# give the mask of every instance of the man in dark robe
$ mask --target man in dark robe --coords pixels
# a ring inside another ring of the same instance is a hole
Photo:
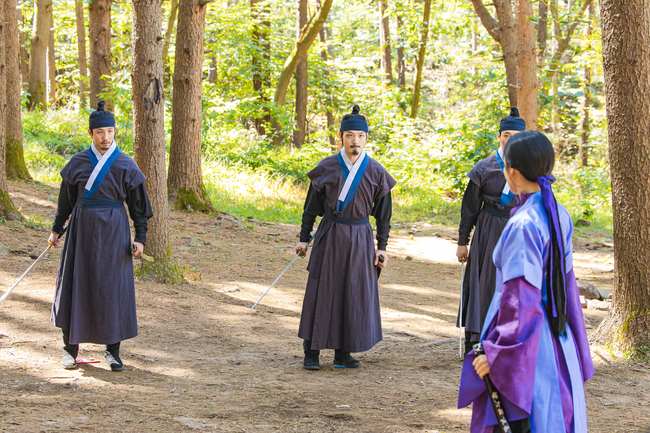
[[[144,184],[145,177],[131,157],[120,151],[113,139],[115,134],[115,119],[112,113],[104,110],[104,101],[99,101],[98,110],[90,115],[88,135],[93,139],[90,148],[74,155],[61,172],[62,180],[55,219],[48,242],[53,246],[57,246],[66,221],[70,218],[60,262],[50,322],[62,330],[64,346],[62,366],[67,369],[75,368],[80,343],[106,344],[105,360],[113,371],[123,371],[123,364],[119,356],[120,341],[137,336],[137,326],[132,256],[141,256],[145,244],[148,220],[153,215]],[[124,202],[126,201],[136,234],[133,244]]]
[[[478,162],[468,174],[470,181],[463,196],[457,252],[458,261],[467,259],[467,267],[463,283],[463,317],[458,317],[457,326],[465,326],[465,353],[469,352],[474,344],[478,342],[483,324],[495,290],[496,269],[492,260],[493,251],[510,216],[510,211],[518,204],[518,200],[510,190],[503,173],[504,168],[502,153],[505,145],[511,136],[526,129],[525,121],[519,117],[519,110],[512,106],[510,115],[501,120],[497,137],[500,145],[496,153]],[[472,239],[470,252],[467,247],[471,231],[476,226]]]
[[[306,251],[316,216],[324,216],[314,236],[314,243],[308,266],[309,273],[298,336],[304,340],[304,369],[320,370],[319,355],[321,349],[335,349],[334,367],[359,367],[360,363],[349,353],[367,351],[382,339],[380,308],[378,294],[378,269],[386,266],[389,259],[386,251],[392,212],[391,190],[396,182],[379,163],[368,156],[364,150],[367,140],[368,127],[365,117],[359,114],[359,107],[355,106],[352,113],[343,117],[340,133],[343,146],[340,152],[324,159],[308,175],[311,181],[305,203],[299,242],[295,250],[303,256]],[[369,215],[375,217],[377,229],[377,251],[375,251],[373,231],[369,221]]]

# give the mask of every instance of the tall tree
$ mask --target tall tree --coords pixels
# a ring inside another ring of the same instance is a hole
[[[498,21],[494,19],[487,9],[482,0],[471,0],[475,10],[483,25],[496,42],[500,44],[502,49],[510,106],[517,106],[518,83],[517,60],[517,31],[512,9],[511,0],[495,0],[493,4],[495,8]]]
[[[387,14],[388,6],[387,0],[379,0],[380,17],[379,22],[380,35],[381,67],[384,73],[386,82],[391,85],[393,81],[392,68],[392,58],[390,40],[390,33],[389,18]]]
[[[538,54],[538,63],[541,71],[543,70],[547,51],[548,29],[548,4],[547,2],[552,0],[540,0],[538,3],[538,17],[537,32]]]
[[[420,38],[416,66],[415,76],[411,104],[410,118],[416,119],[418,113],[420,101],[422,74],[424,66],[424,59],[426,52],[426,46],[428,38],[431,3],[431,0],[424,0],[424,12],[420,32]]]
[[[519,86],[517,100],[518,107],[522,117],[526,122],[527,130],[537,130],[538,126],[538,110],[537,91],[538,87],[537,74],[537,58],[534,23],[529,18],[533,16],[533,7],[530,0],[515,0],[518,41],[519,43],[518,48],[517,65],[519,81]]]
[[[100,99],[100,94],[106,91],[107,87],[107,83],[102,77],[111,75],[111,47],[110,43],[111,35],[111,0],[91,0],[89,4],[89,30],[90,52],[90,103],[92,107],[95,107]],[[107,101],[107,109],[110,109],[111,102]]]
[[[628,353],[637,348],[650,347],[650,247],[650,156],[650,61],[650,0],[601,0],[602,49],[606,98],[609,151],[611,168],[615,278],[615,290],[612,307],[591,338],[595,342],[609,345]]]
[[[84,13],[84,0],[75,0],[76,33],[77,35],[78,61],[79,73],[80,77],[79,84],[79,91],[80,107],[84,110],[87,106],[87,83],[88,77],[86,51],[86,39]]]
[[[584,94],[582,103],[581,126],[581,137],[579,147],[579,158],[582,166],[585,167],[588,165],[588,154],[590,130],[590,113],[592,86],[591,73],[592,75],[591,67],[588,63],[584,68],[583,90]],[[585,36],[588,41],[590,41],[592,34],[592,21],[594,13],[594,5],[592,1],[587,11],[587,24],[585,30]],[[588,42],[588,50],[591,50],[591,44]]]
[[[26,38],[25,34],[23,30],[24,26],[24,16],[22,8],[22,2],[20,2],[20,6],[17,10],[20,25],[19,32],[20,54],[21,61],[20,63],[21,83],[21,87],[25,87],[26,91],[28,88],[29,78],[29,74],[28,55],[26,47]]]
[[[252,57],[253,83],[253,87],[256,97],[259,98],[259,104],[262,108],[263,116],[254,119],[254,124],[258,134],[262,135],[266,134],[266,126],[271,120],[270,112],[268,106],[269,99],[267,93],[271,85],[270,81],[269,68],[271,56],[271,49],[269,36],[271,24],[270,17],[270,6],[268,0],[250,0],[250,7],[253,26],[252,36],[255,47]]]
[[[179,0],[171,0],[170,13],[167,23],[167,27],[165,32],[162,51],[163,67],[164,72],[168,76],[172,74],[169,68],[169,49],[173,32],[177,18]]]
[[[51,105],[55,103],[56,95],[56,69],[55,46],[54,42],[55,38],[54,29],[54,21],[53,12],[50,15],[50,32],[48,40],[47,57],[47,65],[48,87],[48,105]]]
[[[28,106],[31,110],[38,109],[45,110],[47,101],[47,50],[50,31],[50,17],[52,13],[52,0],[36,0],[34,4],[34,14],[32,35],[30,44],[29,77],[29,99]]]
[[[18,20],[16,16],[11,20],[11,10],[17,10],[16,0],[6,0],[5,4],[7,9],[7,19],[5,32],[6,74],[6,96],[5,133],[6,153],[5,158],[6,176],[10,179],[32,179],[25,163],[23,149],[23,132],[21,114],[21,98],[20,49],[19,41]]]
[[[403,23],[403,19],[399,12],[397,14],[397,65],[398,81],[398,85],[403,92],[406,86],[406,69],[404,53],[405,40],[406,40],[403,33],[404,29]]]
[[[166,152],[164,125],[164,94],[162,61],[161,14],[162,0],[133,0],[132,45],[132,79],[133,135],[134,159],[147,178],[145,182],[154,215],[149,221],[149,227],[145,252],[155,258],[154,263],[143,263],[143,271],[159,280],[170,282],[182,282],[182,272],[173,260],[170,244],[169,217],[165,160]]]
[[[168,189],[175,209],[191,209],[210,212],[215,211],[206,192],[203,182],[201,164],[202,108],[202,71],[204,51],[203,45],[205,20],[207,5],[206,0],[180,0],[175,55],[175,64],[173,78],[172,129],[170,147]]]
[[[293,145],[299,148],[304,144],[306,135],[308,91],[308,69],[307,56],[305,55],[297,65],[295,74],[296,84],[296,92],[295,109],[296,113],[295,122],[296,123],[293,135]],[[300,38],[303,28],[308,22],[308,0],[298,0],[297,27],[297,34],[296,39]]]
[[[334,153],[337,148],[334,132],[334,118],[331,109],[333,103],[331,91],[327,82],[329,76],[329,72],[326,68],[324,72],[325,91],[327,95],[326,100],[327,107],[326,111],[327,131],[327,136],[330,143],[330,147]],[[328,32],[328,28],[324,25],[319,32],[319,40],[323,46],[321,50],[321,57],[326,64],[328,60],[328,51],[325,45],[327,40],[326,35]],[[320,8],[320,0],[317,0],[318,7]]]
[[[9,195],[5,169],[5,137],[6,93],[6,58],[5,51],[6,27],[5,22],[8,14],[10,20],[15,20],[16,16],[13,11],[6,15],[6,4],[11,2],[0,1],[0,215],[8,219],[18,219],[20,216]]]
[[[278,107],[284,106],[290,81],[298,63],[306,56],[309,49],[318,35],[326,20],[334,0],[324,0],[320,9],[303,28],[300,36],[296,42],[295,46],[285,62],[282,70],[278,78],[275,92],[274,101]],[[281,127],[277,119],[272,119],[273,128],[275,132],[274,141],[277,146],[280,142]]]

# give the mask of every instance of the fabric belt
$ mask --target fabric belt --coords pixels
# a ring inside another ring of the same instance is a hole
[[[484,203],[484,205],[482,209],[483,210],[492,215],[503,218],[510,218],[510,210],[508,209],[499,209],[495,206],[487,203]]]
[[[369,218],[367,217],[364,219],[355,219],[339,218],[334,216],[330,214],[325,214],[324,219],[331,221],[335,223],[343,224],[347,225],[356,226],[364,225],[369,223]]]
[[[108,199],[89,197],[79,197],[75,205],[80,208],[90,208],[94,209],[111,208],[119,208],[123,207],[123,201],[119,201]]]

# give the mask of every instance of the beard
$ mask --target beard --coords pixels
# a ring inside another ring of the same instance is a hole
[[[355,147],[351,148],[351,154],[356,156],[357,155],[361,154],[360,153],[359,147]]]

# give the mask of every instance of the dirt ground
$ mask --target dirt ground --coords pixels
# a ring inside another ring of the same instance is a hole
[[[81,347],[80,358],[102,361],[70,371],[60,368],[61,346],[60,333],[49,321],[60,248],[48,255],[0,307],[0,429],[23,432],[82,431],[241,431],[430,432],[461,432],[469,430],[470,409],[456,409],[461,363],[458,352],[458,330],[454,326],[459,295],[461,266],[455,261],[454,228],[424,225],[394,227],[389,244],[390,262],[379,280],[384,340],[368,352],[357,354],[363,365],[358,369],[333,369],[331,350],[321,354],[322,371],[314,372],[302,369],[302,348],[297,332],[306,277],[306,260],[300,258],[252,313],[248,310],[291,260],[298,230],[297,226],[221,219],[193,213],[172,213],[172,250],[178,262],[189,269],[187,283],[174,285],[136,280],[139,336],[123,343],[121,354],[126,366],[124,372],[113,373],[103,361],[103,346],[88,344]],[[650,365],[622,361],[602,347],[591,347],[597,373],[586,385],[590,432],[650,432]],[[48,230],[33,224],[7,222],[0,225],[0,290],[7,290],[45,247]],[[577,276],[611,291],[613,284],[613,250],[598,234],[576,239],[575,267]],[[10,193],[23,214],[41,222],[53,220],[57,189],[39,183],[11,183]],[[584,310],[593,328],[601,321],[605,312]]]

